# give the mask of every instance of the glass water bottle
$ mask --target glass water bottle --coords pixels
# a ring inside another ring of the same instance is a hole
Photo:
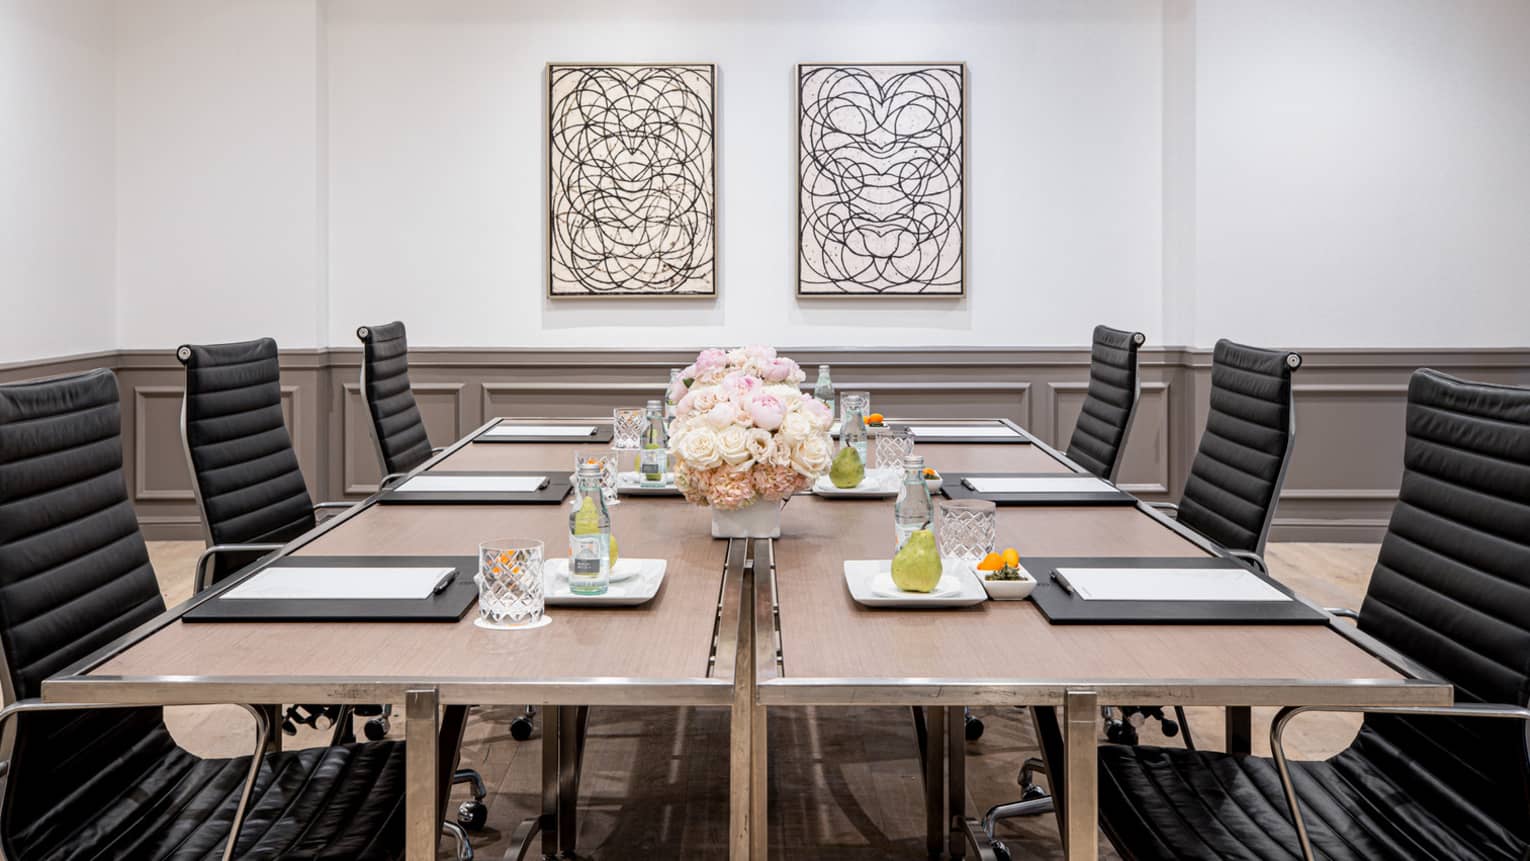
[[[650,400],[647,405],[648,426],[643,438],[639,459],[640,484],[644,487],[664,487],[667,468],[667,457],[668,437],[661,404],[659,400]]]
[[[677,401],[672,396],[680,377],[681,370],[677,368],[671,368],[669,374],[669,385],[666,391],[664,403],[664,422],[667,430],[674,420]]]
[[[569,517],[569,588],[572,593],[582,595],[604,595],[608,590],[610,574],[611,522],[602,487],[601,465],[597,462],[584,461],[579,464],[576,476],[578,493],[576,507]]]
[[[819,364],[817,377],[812,396],[830,409],[831,415],[834,411],[834,390],[830,375],[830,366],[826,364]]]
[[[923,475],[924,467],[924,456],[911,454],[903,459],[904,478],[896,499],[894,509],[897,545],[900,549],[914,531],[931,529],[933,521],[933,509],[931,496]]]
[[[867,461],[867,431],[864,423],[866,406],[865,399],[859,395],[847,394],[843,400],[843,409],[840,436],[841,445],[854,447],[860,456],[863,466]]]

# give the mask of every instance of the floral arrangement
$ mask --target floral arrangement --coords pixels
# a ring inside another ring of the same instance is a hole
[[[676,403],[669,450],[678,488],[691,503],[727,510],[739,509],[761,500],[780,500],[807,488],[830,468],[834,452],[829,432],[833,416],[829,407],[799,391],[805,375],[797,363],[766,346],[751,346],[730,350],[704,349],[693,364],[683,370],[668,395]]]

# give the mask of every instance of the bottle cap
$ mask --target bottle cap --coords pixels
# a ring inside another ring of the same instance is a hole
[[[577,466],[577,474],[580,476],[593,476],[600,477],[602,470],[602,466],[600,462],[593,460],[581,460]]]
[[[661,401],[657,399],[652,399],[647,402],[647,407],[649,410],[653,410],[661,408]]]
[[[925,461],[923,455],[909,454],[903,458],[903,465],[905,469],[923,469]]]

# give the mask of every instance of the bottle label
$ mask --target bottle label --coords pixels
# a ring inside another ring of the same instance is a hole
[[[639,471],[649,478],[655,480],[662,480],[667,464],[666,450],[662,449],[645,449],[641,454]]]
[[[600,535],[581,535],[570,537],[570,576],[599,577],[601,571],[602,553]]]

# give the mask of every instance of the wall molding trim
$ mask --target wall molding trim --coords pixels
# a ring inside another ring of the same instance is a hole
[[[1491,382],[1530,386],[1530,348],[1430,348],[1297,348],[1305,360],[1296,382],[1298,444],[1272,532],[1275,540],[1370,541],[1382,534],[1395,501],[1401,468],[1404,405],[1409,375],[1420,366]],[[1000,415],[1021,422],[1050,443],[1065,447],[1088,381],[1088,347],[966,347],[783,347],[805,367],[830,363],[838,388],[870,391],[877,411],[907,416]],[[443,444],[494,415],[590,416],[661,395],[669,368],[688,364],[696,350],[665,348],[519,348],[411,347],[411,380],[433,442]],[[201,530],[180,445],[178,418],[184,371],[170,350],[122,349],[0,365],[0,382],[50,377],[106,366],[117,373],[123,396],[125,475],[146,533],[152,539],[201,539]],[[283,349],[283,407],[314,499],[357,498],[375,490],[379,468],[359,385],[360,347]],[[1149,499],[1177,499],[1195,451],[1207,408],[1212,350],[1164,345],[1141,350],[1143,395],[1120,477],[1123,486]]]

